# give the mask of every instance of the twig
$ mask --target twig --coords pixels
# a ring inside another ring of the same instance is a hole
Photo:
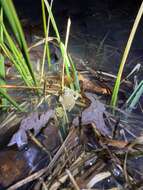
[[[66,168],[66,173],[67,173],[70,179],[76,190],[80,190],[80,189],[75,180],[73,176],[69,170],[67,169]]]
[[[37,179],[43,175],[45,173],[49,171],[51,171],[51,170],[54,166],[56,162],[59,158],[62,153],[65,149],[65,148],[68,143],[69,139],[70,139],[71,135],[73,135],[75,128],[72,128],[72,129],[67,137],[60,148],[55,155],[52,160],[47,167],[44,168],[35,173],[20,181],[8,188],[7,190],[14,190],[28,183]]]

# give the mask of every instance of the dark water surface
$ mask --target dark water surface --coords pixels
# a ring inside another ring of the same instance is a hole
[[[97,0],[81,1],[69,0],[67,1],[55,0],[53,7],[55,17],[61,33],[64,36],[66,28],[67,18],[70,16],[72,24],[71,27],[71,33],[69,47],[71,54],[79,60],[81,59],[86,62],[95,69],[100,69],[116,74],[121,58],[124,49],[131,29],[136,15],[140,5],[140,1],[124,1],[102,0],[104,1]],[[41,16],[41,9],[40,0],[35,0],[34,3],[30,0],[14,0],[15,4],[17,8],[19,14],[22,19],[27,19],[29,20],[28,24],[39,25],[34,31],[37,34],[41,35],[40,28],[42,31]],[[137,63],[142,63],[143,61],[142,57],[143,53],[143,20],[142,20],[139,27],[134,40],[132,47],[131,52],[127,61],[126,70],[127,74]]]

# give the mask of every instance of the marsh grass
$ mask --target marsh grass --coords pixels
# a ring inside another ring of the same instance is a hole
[[[49,68],[50,70],[51,68],[51,62],[50,51],[49,44],[48,40],[47,40],[49,36],[50,23],[50,19],[48,16],[48,20],[47,22],[46,16],[45,5],[44,0],[41,0],[42,10],[43,26],[45,38],[44,52],[43,53],[42,65],[43,67],[45,62],[46,56],[47,54],[47,60]],[[51,10],[52,8],[53,0],[52,0],[50,4]],[[41,77],[42,79],[43,74],[43,70],[44,70],[42,67]]]
[[[5,68],[4,61],[4,57],[1,53],[0,51],[0,85],[5,85],[6,84],[5,79]],[[1,101],[1,106],[4,107],[7,105],[7,102],[5,98],[2,98]],[[0,37],[3,43],[3,29],[1,25],[0,27]],[[3,23],[3,12],[2,7],[0,11],[0,16]],[[2,89],[2,92],[5,93],[6,93],[6,89]],[[1,47],[0,49],[1,51]]]
[[[3,97],[4,98],[15,107],[18,111],[23,112],[27,111],[23,108],[20,108],[22,107],[18,105],[20,104],[16,104],[18,103],[12,99],[8,94],[3,91],[4,90],[0,88],[0,93]]]
[[[13,32],[19,46],[20,51],[21,49],[22,58],[22,60],[23,58],[25,63],[24,68],[27,68],[28,73],[30,73],[32,80],[33,84],[36,85],[38,85],[37,84],[32,67],[30,62],[30,58],[28,53],[28,49],[24,34],[22,29],[21,24],[18,17],[14,6],[12,1],[6,0],[5,1],[1,0],[0,1],[1,5],[8,20]],[[15,47],[14,46],[12,42],[14,41],[12,39],[12,41],[7,39],[8,41],[8,45]],[[7,38],[9,38],[7,34]],[[3,22],[2,25],[4,26]],[[5,32],[7,32],[6,29]]]
[[[143,93],[143,80],[142,80],[135,89],[126,102],[126,108],[128,111],[132,111],[136,106],[139,101],[139,100]]]
[[[11,34],[8,31],[4,23],[1,14],[0,27],[2,32],[0,38],[0,47],[3,52],[1,55],[1,74],[3,79],[5,76],[4,59],[4,55],[13,63],[15,68],[16,68],[27,87],[35,89],[39,89],[38,87],[40,84],[44,75],[44,68],[46,61],[47,56],[47,60],[49,69],[51,68],[51,61],[49,43],[49,39],[52,40],[49,36],[49,29],[51,24],[55,32],[56,37],[53,37],[60,49],[63,60],[63,71],[66,70],[61,74],[63,74],[61,84],[63,91],[64,87],[65,73],[70,83],[70,87],[75,90],[79,90],[79,86],[77,85],[78,77],[76,69],[71,57],[69,57],[67,50],[69,36],[70,28],[70,18],[68,21],[67,29],[67,33],[65,43],[62,42],[55,19],[52,12],[52,8],[53,0],[50,5],[47,0],[41,0],[42,13],[43,23],[44,34],[45,38],[44,43],[44,48],[42,62],[41,77],[39,78],[35,77],[35,74],[31,64],[30,58],[29,51],[25,38],[21,25],[14,6],[12,1],[6,0],[0,0],[0,4],[5,14],[14,35],[11,38]],[[7,93],[6,88],[0,88],[0,92],[4,98],[8,100],[16,109],[23,111],[18,105]],[[1,86],[7,86],[1,79]],[[74,82],[72,78],[73,74],[75,77]],[[49,15],[47,20],[46,15]],[[4,40],[2,39],[4,35]]]
[[[1,81],[0,85],[2,85],[2,86],[6,84],[4,80],[5,79],[5,75],[4,56],[5,56],[12,62],[22,78],[26,85],[30,87],[34,85],[37,85],[32,67],[30,63],[30,60],[28,52],[28,48],[25,39],[20,22],[17,15],[14,7],[12,1],[4,1],[0,1],[1,8],[4,12],[6,16],[13,31],[14,36],[17,41],[17,46],[15,42],[11,37],[11,36],[7,30],[7,29],[3,21],[3,14],[1,11],[0,20],[0,24],[1,34],[0,38],[1,58],[0,56],[1,66],[0,71],[1,77]],[[24,111],[16,102],[16,101],[11,98],[7,92],[6,88],[0,88],[0,93],[3,97],[2,102],[2,106],[5,107],[8,105],[5,105],[6,100],[10,103],[17,109],[20,111]],[[4,98],[4,103],[3,101]]]
[[[132,43],[137,29],[140,21],[143,14],[143,1],[138,12],[135,20],[131,31],[129,36],[127,44],[124,52],[123,55],[120,65],[119,70],[118,72],[116,81],[114,87],[111,100],[111,106],[115,107],[117,103],[118,95],[121,81],[122,75],[126,61],[129,54]]]
[[[34,80],[33,82],[32,78],[29,68],[27,66],[26,61],[23,56],[23,53],[16,47],[15,43],[9,34],[4,24],[2,22],[1,25],[2,26],[6,41],[8,42],[6,43],[0,40],[0,45],[4,53],[14,65],[17,70],[27,86],[33,86],[34,84]]]
[[[70,86],[73,90],[74,89],[74,85],[72,81],[72,75],[71,77],[70,67],[71,63],[68,56],[67,51],[67,44],[64,44],[61,39],[58,29],[57,25],[52,12],[51,7],[48,2],[47,0],[44,0],[46,8],[47,8],[48,13],[51,23],[56,35],[57,41],[58,44],[62,55],[64,61],[63,62],[64,65],[62,66],[65,67],[65,71],[69,81],[71,81]],[[70,38],[69,37],[69,33],[68,31],[70,27],[69,26],[68,24],[67,26],[67,32],[66,39]],[[62,89],[63,87],[63,81],[62,83]]]

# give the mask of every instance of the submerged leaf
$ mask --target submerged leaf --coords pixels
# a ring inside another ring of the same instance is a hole
[[[103,116],[103,114],[105,110],[104,104],[99,101],[100,100],[95,99],[94,95],[90,93],[86,93],[86,96],[91,102],[90,106],[83,111],[81,117],[81,121],[82,125],[87,125],[93,123],[95,124],[97,128],[101,133],[105,135],[109,135],[110,134],[108,129],[105,124]],[[78,126],[79,124],[79,119],[77,116],[73,121],[73,125]]]
[[[48,111],[44,113],[43,112],[39,118],[39,116],[38,112],[35,112],[33,113],[29,116],[22,120],[19,130],[15,133],[10,141],[11,142],[7,145],[10,146],[16,144],[17,144],[19,148],[20,147],[26,144],[27,144],[27,136],[26,132],[33,129],[34,131],[34,135],[36,136],[44,126],[48,123],[49,119],[54,118],[55,113],[54,110],[48,110]]]

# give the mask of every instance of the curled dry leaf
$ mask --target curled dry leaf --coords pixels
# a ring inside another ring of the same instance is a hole
[[[7,145],[10,146],[16,144],[17,144],[19,148],[20,147],[24,145],[25,144],[27,144],[27,136],[26,132],[33,129],[34,131],[34,135],[37,135],[44,126],[48,123],[49,119],[54,118],[55,114],[54,110],[48,110],[47,112],[43,113],[39,116],[38,112],[36,112],[32,113],[32,114],[21,121],[21,124],[19,130],[15,133],[10,141],[11,142]]]
[[[81,117],[81,121],[82,125],[87,125],[93,123],[94,123],[99,131],[104,135],[109,135],[110,133],[106,125],[105,124],[103,116],[104,110],[105,112],[105,107],[103,103],[102,103],[98,100],[96,99],[94,94],[90,93],[85,93],[86,96],[91,102],[90,106],[83,111]],[[73,125],[76,126],[80,125],[79,124],[79,119],[77,116],[73,121]]]

